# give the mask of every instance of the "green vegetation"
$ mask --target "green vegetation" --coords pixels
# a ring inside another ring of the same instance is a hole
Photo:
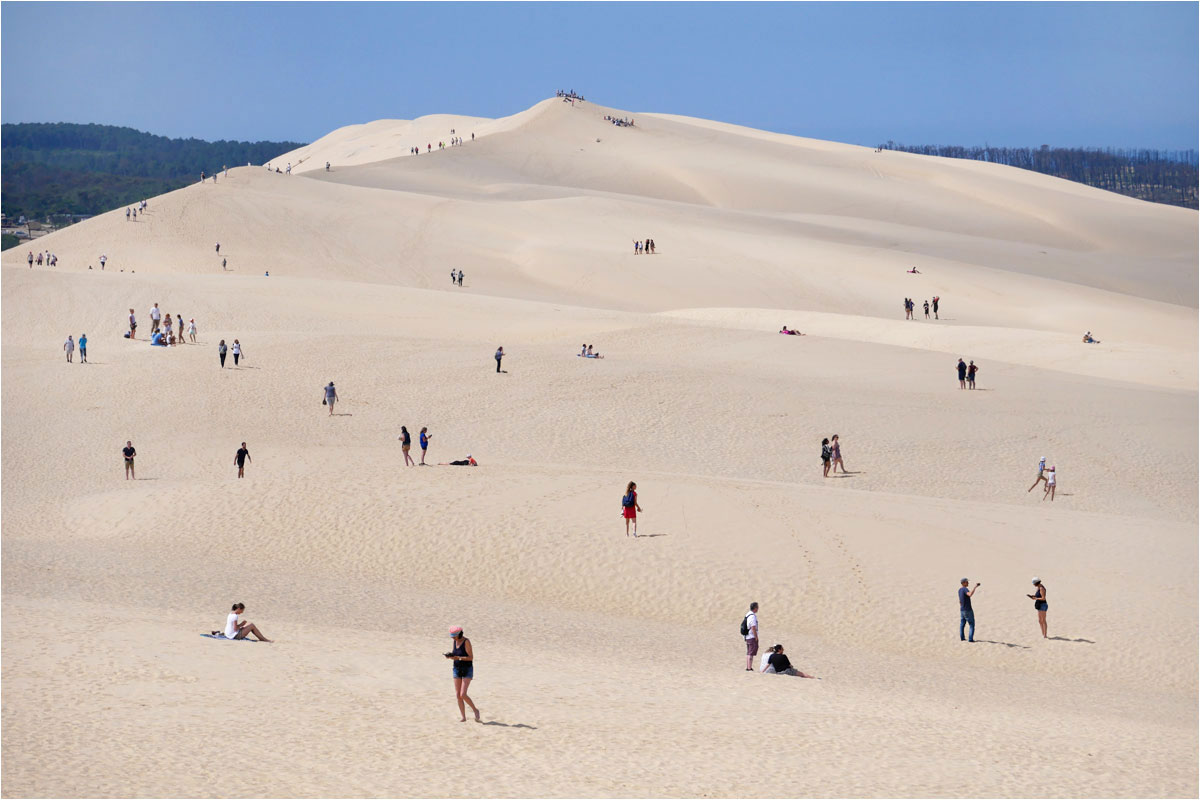
[[[20,244],[20,240],[17,236],[9,234],[0,235],[0,251],[9,249]]]
[[[1035,148],[936,146],[908,146],[890,141],[879,146],[882,150],[893,150],[918,154],[993,162],[1046,174],[1144,200],[1196,209],[1198,205],[1197,190],[1197,150],[1175,151],[1141,149],[1051,148],[1047,145]]]
[[[176,189],[198,180],[201,170],[210,175],[225,166],[264,163],[283,153],[303,145],[293,142],[248,142],[226,141],[208,142],[196,139],[172,139],[121,127],[91,124],[53,123],[24,123],[0,125],[0,206],[10,220],[22,215],[39,220],[52,215],[93,215]]]

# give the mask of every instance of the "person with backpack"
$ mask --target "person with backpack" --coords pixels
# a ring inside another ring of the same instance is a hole
[[[758,603],[753,601],[749,607],[749,611],[744,617],[741,624],[740,632],[746,644],[746,671],[753,671],[753,659],[758,651],[758,621],[757,617]]]
[[[630,481],[627,487],[627,491],[622,500],[622,513],[625,520],[626,530],[626,535],[629,536],[630,521],[632,520],[633,524],[633,537],[637,538],[637,513],[641,511],[640,506],[637,501],[636,482]]]

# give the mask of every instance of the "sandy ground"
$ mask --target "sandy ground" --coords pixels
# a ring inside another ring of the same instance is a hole
[[[887,153],[701,121],[548,101],[504,120],[438,116],[349,127],[272,163],[296,165],[291,177],[253,167],[155,199],[136,224],[120,209],[38,240],[60,257],[58,270],[26,269],[24,248],[4,253],[2,266],[3,796],[1195,796],[1197,792],[1197,215],[1003,167]],[[822,681],[747,674],[737,626],[750,600],[760,601],[764,644],[784,643],[793,662]],[[459,723],[445,652],[450,624],[465,626],[478,660],[472,691],[486,724]],[[164,350],[146,344],[151,303],[198,322],[198,344]],[[474,455],[481,466],[404,468],[397,435],[430,427],[432,463]],[[275,644],[205,640],[238,599]],[[978,643],[957,641],[959,577],[983,583],[975,597]],[[618,501],[628,480],[639,482],[642,537],[626,538]],[[839,432],[849,475],[822,478],[820,439]],[[1049,640],[1042,640],[1028,594],[1034,574],[1050,589]],[[1057,499],[1027,492],[1042,454],[1059,468]],[[937,296],[941,320],[904,320],[902,299]],[[90,365],[64,364],[62,339],[88,333]],[[953,367],[960,355],[981,365],[977,391],[959,391]],[[451,134],[477,140],[413,158],[407,148]],[[215,345],[237,337],[247,359],[220,369]],[[139,480],[124,481],[119,449],[133,439]],[[330,379],[343,397],[331,418],[319,401]],[[232,458],[241,440],[254,458],[239,482]],[[130,306],[141,321],[137,341],[121,338]],[[656,238],[657,254],[633,256],[632,238]],[[604,360],[576,359],[581,342],[594,343]],[[637,128],[614,128],[603,115],[637,118]],[[501,343],[509,354],[499,375],[491,354]],[[464,287],[447,285],[451,267],[465,270]]]

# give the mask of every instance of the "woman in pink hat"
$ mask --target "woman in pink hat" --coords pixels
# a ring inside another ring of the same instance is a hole
[[[466,719],[464,703],[472,709],[476,722],[480,722],[480,712],[467,693],[470,684],[473,678],[473,652],[470,640],[466,638],[460,626],[450,627],[450,635],[453,639],[453,647],[452,651],[443,655],[453,662],[452,669],[457,703],[463,723]]]

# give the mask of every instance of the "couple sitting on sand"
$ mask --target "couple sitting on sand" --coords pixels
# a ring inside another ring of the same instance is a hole
[[[593,346],[586,344],[582,346],[581,351],[578,355],[578,357],[593,358],[605,358],[598,353],[593,352]]]
[[[798,331],[794,330],[789,330],[785,324],[778,333],[788,335],[795,335],[802,336],[806,334],[804,334]]]
[[[760,664],[760,672],[766,674],[777,674],[795,676],[805,678],[816,678],[803,672],[792,666],[790,661],[784,653],[784,647],[780,644],[776,644],[763,655]]]

